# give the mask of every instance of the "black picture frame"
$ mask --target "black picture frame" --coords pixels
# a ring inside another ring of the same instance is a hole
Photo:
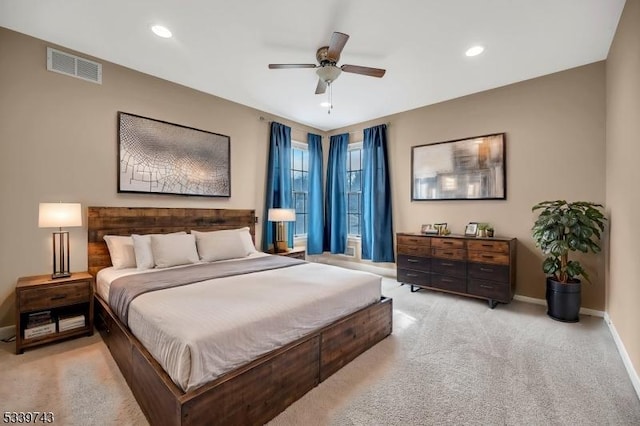
[[[466,225],[464,235],[467,236],[477,236],[478,227],[478,223],[474,222],[471,222]]]
[[[472,200],[505,200],[507,195],[506,164],[506,133],[495,133],[486,135],[429,144],[413,146],[411,156],[411,201]]]
[[[120,111],[118,115],[118,193],[137,193],[215,197],[231,197],[230,137],[220,134]]]

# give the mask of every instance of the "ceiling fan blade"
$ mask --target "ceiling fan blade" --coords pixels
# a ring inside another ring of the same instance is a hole
[[[315,94],[324,94],[327,88],[327,83],[321,79],[318,79],[318,83],[316,89]]]
[[[382,69],[353,65],[342,65],[341,67],[342,71],[346,72],[353,73],[380,78],[384,76],[386,70]]]
[[[332,35],[329,46],[327,55],[328,59],[333,60],[331,61],[337,62],[344,47],[349,38],[349,35],[342,33],[338,32],[334,32]]]
[[[315,64],[269,64],[268,67],[270,69],[283,69],[302,68],[315,68],[318,66]]]

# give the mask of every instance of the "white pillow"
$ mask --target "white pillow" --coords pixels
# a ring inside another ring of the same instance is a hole
[[[245,257],[253,253],[257,252],[253,243],[248,227],[238,229],[204,232],[191,230],[191,234],[195,235],[197,248],[200,259],[207,262]]]
[[[151,247],[155,264],[157,268],[163,268],[187,264],[196,263],[199,261],[198,254],[196,249],[195,236],[190,234],[178,234],[156,235],[154,234],[150,236],[151,242]]]
[[[154,268],[156,266],[151,247],[151,235],[186,235],[186,232],[182,231],[170,234],[151,234],[143,235],[133,234],[131,237],[133,241],[134,250],[137,269],[142,270]]]
[[[107,245],[110,255],[112,264],[115,269],[133,268],[136,267],[136,261],[133,243],[131,236],[121,236],[105,235],[103,238]]]

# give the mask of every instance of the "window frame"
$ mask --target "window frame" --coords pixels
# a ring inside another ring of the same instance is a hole
[[[309,188],[305,191],[295,191],[295,187],[294,172],[298,171],[299,172],[306,173],[309,177],[309,155],[308,144],[303,142],[292,140],[291,143],[291,149],[292,151],[290,169],[291,167],[291,193],[293,208],[296,212],[296,220],[293,224],[294,230],[293,228],[294,239],[303,239],[307,238],[308,232],[309,198]],[[297,150],[304,151],[307,157],[306,165],[307,167],[305,171],[304,167],[304,161],[303,159],[302,169],[294,169],[294,156],[293,149]],[[298,213],[296,206],[296,194],[304,194],[304,201],[305,211],[302,213]],[[306,231],[302,234],[296,234],[297,222],[299,214],[304,216],[304,229]]]
[[[363,158],[363,142],[357,142],[348,144],[346,164],[346,186],[345,190],[347,210],[346,214],[347,228],[347,237],[350,239],[360,239],[362,232],[362,216],[363,188],[362,176]],[[349,168],[351,167],[350,151],[360,150],[360,169],[355,169],[356,172],[360,172],[360,191],[350,191],[349,174],[355,172]],[[349,222],[350,214],[354,214],[349,211],[349,194],[358,194],[358,212],[355,214],[359,217],[358,226],[360,233],[358,234],[354,234],[350,233],[350,226]]]

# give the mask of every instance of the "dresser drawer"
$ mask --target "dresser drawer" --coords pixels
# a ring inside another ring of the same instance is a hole
[[[462,249],[465,247],[464,240],[460,239],[448,238],[432,238],[432,242],[431,244],[433,248],[448,249]]]
[[[466,262],[446,259],[433,258],[431,264],[431,268],[432,272],[450,276],[463,278],[466,277],[467,271],[467,266]]]
[[[80,303],[89,302],[91,295],[91,285],[90,281],[81,281],[79,282],[64,284],[42,288],[24,289],[19,292],[19,300],[20,310],[23,312],[42,309],[47,309]]]
[[[441,275],[439,274],[431,274],[431,287],[452,291],[458,292],[465,293],[467,288],[466,278],[461,278]]]
[[[509,266],[505,265],[484,264],[474,263],[469,263],[468,266],[469,277],[484,280],[489,280],[501,282],[509,282],[510,275],[509,274]]]
[[[429,248],[430,244],[431,238],[427,237],[416,236],[406,235],[397,235],[397,246],[403,245],[422,246]]]
[[[510,257],[508,253],[485,252],[483,251],[468,251],[468,260],[471,262],[485,263],[490,264],[505,265],[509,265]]]
[[[471,294],[507,303],[510,301],[510,291],[508,283],[501,283],[493,281],[470,279],[468,285],[467,291]]]
[[[411,256],[403,255],[399,255],[397,260],[397,264],[398,268],[407,269],[412,269],[426,272],[430,272],[431,259],[422,257]]]
[[[485,251],[499,253],[509,253],[509,243],[505,241],[478,240],[473,241],[471,240],[467,242],[467,246],[468,250],[473,251]]]
[[[466,257],[466,251],[463,249],[444,249],[432,248],[432,257],[437,258],[464,261]]]
[[[397,278],[398,282],[409,284],[421,285],[426,286],[430,285],[431,278],[431,274],[428,272],[406,269],[397,269]]]
[[[430,256],[430,249],[428,245],[423,246],[403,245],[397,245],[397,251],[399,255],[408,255],[428,257]]]

